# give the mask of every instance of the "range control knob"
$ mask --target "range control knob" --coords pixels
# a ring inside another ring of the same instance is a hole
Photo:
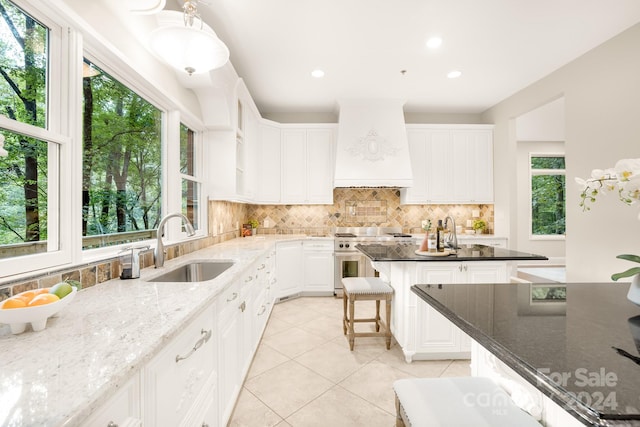
[[[342,244],[341,242],[339,245],[339,248],[343,248],[344,246],[343,242]]]
[[[345,248],[349,248],[350,247],[349,243],[346,243],[345,246]]]

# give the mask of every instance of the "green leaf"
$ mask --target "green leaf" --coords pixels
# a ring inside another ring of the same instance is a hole
[[[623,272],[614,274],[611,277],[612,280],[616,281],[621,278],[629,277],[638,274],[640,274],[640,267],[633,267]]]
[[[621,254],[620,256],[619,254],[616,258],[630,261],[638,263],[640,263],[640,256],[628,254]]]

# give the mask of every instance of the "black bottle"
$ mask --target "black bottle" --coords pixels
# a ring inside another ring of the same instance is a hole
[[[436,248],[437,252],[444,252],[445,248],[444,247],[445,240],[444,235],[444,230],[442,220],[438,220],[438,224],[436,230]]]

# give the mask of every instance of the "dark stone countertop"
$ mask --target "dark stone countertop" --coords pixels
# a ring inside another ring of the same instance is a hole
[[[570,283],[522,284],[473,284],[413,285],[412,291],[459,327],[472,338],[583,423],[589,425],[640,425],[640,324],[640,308],[626,299],[629,283]],[[617,353],[614,347],[628,352],[628,357]]]
[[[447,256],[437,256],[419,255],[414,252],[420,248],[414,244],[405,244],[401,243],[383,244],[357,244],[355,247],[373,261],[385,262],[404,261],[436,262],[443,261],[496,261],[503,260],[507,261],[520,260],[545,260],[549,258],[539,255],[482,245],[461,245],[456,254],[451,254]]]

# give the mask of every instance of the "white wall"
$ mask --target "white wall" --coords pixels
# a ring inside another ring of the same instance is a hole
[[[516,169],[516,145],[515,118],[561,96],[565,97],[565,113],[567,180],[567,226],[566,249],[567,281],[608,281],[611,274],[630,267],[630,263],[614,259],[616,255],[622,253],[640,253],[640,222],[637,218],[640,206],[629,207],[610,197],[598,201],[591,212],[583,213],[578,205],[580,188],[572,183],[575,176],[587,177],[592,169],[612,166],[619,158],[640,156],[640,45],[640,23],[631,28],[483,113],[483,120],[494,123],[496,214],[496,234],[508,235],[512,238],[517,235],[517,222],[511,220],[511,213],[517,212]]]

